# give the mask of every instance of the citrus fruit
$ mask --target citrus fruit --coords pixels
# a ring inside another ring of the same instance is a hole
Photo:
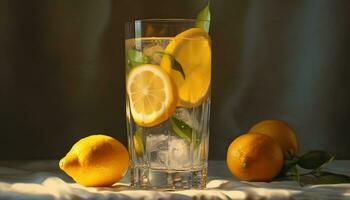
[[[211,47],[209,35],[201,28],[191,28],[177,35],[168,45],[164,50],[165,54],[162,58],[160,65],[164,68],[174,81],[177,87],[179,99],[178,106],[190,108],[199,105],[209,94],[211,78]],[[174,63],[179,63],[182,70],[178,70],[179,66],[175,66]]]
[[[227,165],[232,174],[241,180],[248,181],[269,181],[279,173],[283,164],[283,154],[281,149],[277,142],[270,137],[266,135],[258,133],[249,133],[240,136],[233,141],[230,145],[227,152]]]
[[[149,127],[156,125],[168,119],[172,114],[176,108],[177,99],[176,90],[172,81],[166,72],[160,67],[156,65],[148,64],[136,66],[128,75],[127,82],[127,90],[130,106],[131,113],[135,122],[140,126]]]
[[[78,183],[85,186],[111,186],[122,178],[126,172],[128,168],[129,157],[127,149],[117,140],[109,136],[103,135],[92,135],[82,139],[75,143],[71,149],[64,158],[61,159],[59,163],[59,167],[75,180]]]
[[[250,130],[252,132],[256,132],[264,134],[269,136],[276,140],[280,145],[282,149],[285,156],[288,157],[292,155],[296,155],[298,151],[298,143],[297,138],[294,132],[288,125],[288,124],[282,121],[276,120],[266,120],[258,123],[253,126]]]

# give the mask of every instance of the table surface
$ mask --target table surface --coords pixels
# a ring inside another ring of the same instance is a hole
[[[0,161],[0,199],[8,200],[13,199],[72,199],[76,200],[83,199],[105,200],[118,199],[202,199],[303,199],[346,199],[350,200],[350,184],[318,185],[310,185],[301,187],[296,183],[292,181],[279,181],[267,183],[249,182],[244,182],[236,180],[229,172],[224,161],[209,161],[209,179],[207,189],[203,190],[187,190],[167,192],[138,190],[132,190],[128,185],[127,176],[123,180],[112,187],[102,187],[98,188],[81,186],[75,183],[58,168],[58,161],[48,160],[45,161]],[[327,167],[329,171],[350,175],[350,161],[335,161]]]

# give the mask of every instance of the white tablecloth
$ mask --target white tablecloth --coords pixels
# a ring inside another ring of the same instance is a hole
[[[190,199],[248,199],[252,200],[259,199],[333,199],[350,199],[350,184],[324,185],[314,185],[301,187],[294,182],[288,181],[265,183],[241,182],[233,178],[228,171],[224,161],[213,161],[209,162],[209,181],[206,190],[188,190],[168,192],[137,190],[133,190],[128,187],[127,176],[119,183],[112,187],[100,188],[89,188],[73,183],[71,179],[58,169],[58,161],[2,161],[0,164],[0,199],[8,200],[13,199],[34,199],[38,200],[45,199],[72,199],[76,200],[83,199],[103,200],[122,199],[177,199],[181,200]],[[350,161],[336,161],[328,167],[331,171],[350,175]]]

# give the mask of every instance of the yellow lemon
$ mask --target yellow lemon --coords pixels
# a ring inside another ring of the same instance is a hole
[[[128,75],[127,82],[127,90],[131,113],[134,120],[139,126],[150,127],[158,124],[168,119],[176,109],[177,98],[176,91],[175,87],[167,73],[159,66],[150,64],[144,64],[137,67],[130,71]]]
[[[276,140],[280,145],[284,153],[284,154],[287,158],[290,156],[296,155],[298,151],[298,141],[296,136],[294,132],[289,126],[288,124],[282,121],[276,120],[264,120],[254,125],[250,130],[252,132],[256,132],[264,134],[269,136]]]
[[[233,141],[230,145],[227,152],[227,165],[232,174],[241,180],[250,181],[269,181],[278,174],[282,167],[283,163],[283,155],[282,151],[280,147],[276,141],[270,137],[266,135],[258,133],[249,133],[240,136]]]
[[[128,168],[129,157],[127,149],[117,140],[109,136],[103,135],[92,135],[78,141],[73,146],[66,156],[60,160],[59,167],[75,180],[78,183],[85,186],[110,186],[119,181],[125,174]]]
[[[169,44],[164,51],[165,53],[160,64],[172,78],[176,84],[178,91],[179,100],[178,102],[178,106],[190,108],[199,105],[209,95],[211,78],[211,45],[209,36],[202,28],[191,28],[177,35]],[[179,70],[179,66],[175,66],[175,63],[180,63],[183,73]]]

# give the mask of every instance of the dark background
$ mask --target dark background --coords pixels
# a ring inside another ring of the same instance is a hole
[[[93,133],[107,133],[126,143],[124,88],[124,22],[140,18],[193,18],[205,4],[205,0],[149,0],[46,0],[38,1],[0,0],[0,159],[38,159],[62,157],[78,139]],[[245,132],[257,121],[271,118],[285,120],[294,128],[301,143],[302,151],[310,149],[322,149],[332,152],[340,158],[350,158],[350,83],[350,0],[306,0],[302,1],[288,0],[212,0],[212,26],[211,33],[213,41],[212,104],[210,159],[225,159],[226,148],[233,138]]]

